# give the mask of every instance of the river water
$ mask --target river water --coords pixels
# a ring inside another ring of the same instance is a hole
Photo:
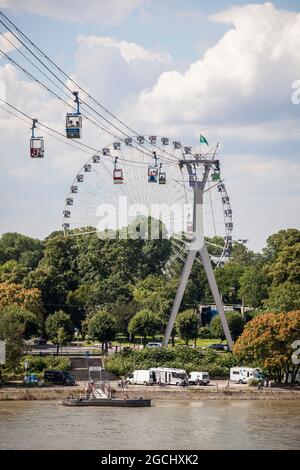
[[[0,449],[96,449],[100,450],[149,449],[161,450],[196,449],[300,449],[300,401],[258,401],[216,400],[218,401],[172,402],[156,401],[151,408],[132,409],[128,408],[73,408],[61,407],[55,402],[40,401],[0,402]]]

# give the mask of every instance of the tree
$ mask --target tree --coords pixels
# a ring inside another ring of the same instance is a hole
[[[270,311],[281,312],[286,312],[300,309],[300,284],[294,284],[288,281],[287,281],[277,286],[273,285],[268,291],[268,298],[264,302],[264,308]]]
[[[292,355],[294,351],[292,344],[294,341],[299,339],[300,323],[300,310],[286,313],[263,313],[257,316],[246,325],[244,331],[235,344],[233,351],[246,366],[246,364],[264,368],[277,382],[281,382],[284,374],[287,383],[289,373],[292,373],[292,380],[296,380],[295,379],[299,366],[292,363]]]
[[[250,250],[242,243],[236,242],[233,243],[233,248],[231,258],[231,262],[237,264],[247,266],[252,265],[255,261],[257,257],[257,255],[255,254]]]
[[[17,283],[22,283],[22,282],[27,275],[30,269],[25,266],[14,260],[9,260],[0,266],[0,282]]]
[[[267,240],[267,247],[262,251],[267,261],[271,262],[275,260],[280,252],[287,247],[291,247],[296,244],[300,242],[300,231],[296,229],[288,229],[284,230],[281,230],[275,234],[271,235]]]
[[[52,313],[56,310],[58,306],[65,305],[67,297],[69,291],[75,290],[78,286],[79,279],[77,265],[77,251],[73,241],[69,238],[64,238],[62,234],[52,236],[45,241],[45,245],[44,256],[36,269],[30,272],[23,282],[26,288],[37,288],[41,290],[44,307],[48,313]]]
[[[154,338],[155,334],[162,328],[162,321],[157,314],[148,309],[143,309],[136,313],[129,323],[128,329],[129,333],[133,336],[140,335],[144,337],[144,344],[148,335]]]
[[[24,324],[16,320],[7,309],[2,309],[0,312],[0,340],[5,341],[6,345],[6,363],[8,367],[13,368],[18,367],[23,347],[23,336],[25,328]]]
[[[178,282],[176,278],[169,279],[161,275],[150,275],[139,281],[132,287],[133,296],[135,301],[139,304],[141,308],[156,312],[163,318],[167,320],[173,304]]]
[[[13,306],[20,307],[31,312],[36,314],[38,316],[42,315],[43,309],[41,299],[41,292],[37,289],[28,289],[24,288],[22,284],[8,283],[0,283],[0,309],[9,306]]]
[[[227,312],[226,317],[229,329],[233,340],[235,341],[238,337],[243,331],[244,327],[244,321],[240,313],[236,312]],[[211,322],[210,327],[212,335],[216,338],[220,338],[223,341],[225,337],[220,317],[219,315],[216,315]]]
[[[284,247],[278,254],[277,259],[270,264],[267,269],[268,274],[271,279],[274,286],[278,286],[287,281],[294,284],[300,284],[300,242],[290,246]]]
[[[254,265],[246,268],[246,269],[240,278],[240,288],[238,294],[240,298],[244,299],[245,303],[250,306],[256,308],[261,308],[263,300],[267,298],[268,282],[267,278],[260,265]]]
[[[43,243],[39,240],[31,238],[27,236],[16,233],[4,233],[0,239],[0,264],[3,264],[8,261],[12,260],[16,261],[24,266],[32,269],[36,267],[38,263],[42,256],[43,248]]]
[[[42,317],[32,312],[16,306],[7,306],[0,310],[0,316],[4,316],[6,319],[8,318],[17,325],[21,325],[23,329],[22,336],[26,340],[30,338],[40,332],[41,327],[41,323]]]
[[[61,310],[60,310],[48,316],[45,322],[45,329],[48,336],[52,341],[53,343],[57,345],[57,355],[59,351],[59,347],[72,339],[73,333],[73,325],[71,321],[70,315]]]
[[[182,312],[177,315],[176,324],[178,332],[180,337],[185,340],[187,346],[190,339],[196,340],[198,335],[198,331],[199,323],[198,317],[194,310],[190,309]]]
[[[215,275],[216,273],[216,278],[219,288],[221,294],[225,302],[231,303],[235,303],[239,301],[238,294],[240,286],[240,279],[244,272],[245,267],[237,263],[229,262],[224,266],[216,268]]]
[[[87,326],[88,333],[90,337],[101,342],[102,346],[102,351],[107,352],[108,348],[108,342],[112,341],[115,339],[117,332],[116,322],[114,318],[107,311],[102,309],[93,315],[91,317],[88,321]]]

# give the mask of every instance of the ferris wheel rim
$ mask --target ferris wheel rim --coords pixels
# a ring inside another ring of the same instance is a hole
[[[79,184],[84,181],[84,173],[91,173],[94,169],[92,164],[103,163],[103,157],[108,157],[107,162],[115,157],[109,152],[108,156],[103,153],[104,149],[120,151],[113,146],[117,143],[121,146],[122,139],[115,139],[109,143],[99,151],[89,157],[81,166],[68,189],[65,199],[63,225],[65,236],[71,228],[71,224],[68,220],[70,219],[68,212],[70,207],[74,202],[74,194],[77,194],[79,190]],[[215,266],[219,266],[223,264],[228,257],[228,253],[232,244],[232,232],[233,228],[232,217],[232,210],[227,190],[223,178],[212,187],[208,187],[204,192],[210,192],[216,186],[222,200],[222,209],[224,220],[225,234],[223,248],[221,254],[214,258],[219,258],[215,262]],[[180,147],[177,150],[181,150],[182,158],[185,158],[184,149],[189,148],[193,151],[191,146],[185,146],[178,140],[163,136],[152,136],[157,140],[154,142],[147,141],[151,144],[151,149],[159,149],[162,153],[166,152],[164,146],[170,146],[170,142],[172,142],[175,150],[175,143],[180,143]],[[167,152],[174,160],[174,162],[168,157],[169,162],[163,164],[170,165],[179,164],[179,158],[175,156],[175,151],[172,156],[169,151]],[[157,143],[158,139],[167,139],[168,143],[161,147]],[[197,157],[197,164],[201,164],[200,154],[195,154]],[[127,147],[131,147],[133,151],[139,150],[136,147],[129,144]],[[123,164],[133,164],[130,161],[126,162],[123,161]],[[142,137],[150,139],[151,134]],[[140,162],[136,162],[140,165],[146,165],[146,163]],[[68,204],[67,201],[73,199],[73,200],[72,204]],[[131,138],[136,140],[139,136],[136,135]],[[183,185],[186,192],[187,188],[183,180]],[[77,186],[77,192],[71,191]],[[209,153],[203,153],[202,156],[207,156]],[[96,227],[94,232],[90,231],[90,233],[97,233]],[[72,229],[78,229],[81,227],[72,227]],[[157,158],[163,159],[160,154]],[[212,157],[216,156],[216,150]],[[111,170],[107,169],[108,173]],[[216,149],[219,148],[217,144]]]

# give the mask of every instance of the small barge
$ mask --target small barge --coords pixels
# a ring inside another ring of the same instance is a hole
[[[122,407],[151,407],[151,400],[149,399],[137,398],[139,399],[127,399],[105,398],[81,398],[73,399],[75,398],[70,398],[63,401],[59,403],[63,406],[83,407],[88,406],[99,406]]]

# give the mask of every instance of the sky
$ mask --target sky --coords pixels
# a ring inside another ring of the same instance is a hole
[[[291,227],[300,228],[300,164],[298,152],[300,137],[299,117],[300,107],[292,98],[296,81],[300,79],[300,1],[288,0],[271,2],[186,0],[90,0],[83,2],[50,0],[0,0],[0,9],[63,69],[116,115],[143,134],[166,135],[196,146],[201,133],[212,143],[220,142],[220,156],[223,177],[233,206],[234,239],[249,239],[249,248],[261,251],[268,236],[281,229]],[[65,196],[78,169],[89,156],[49,138],[46,142],[46,157],[36,162],[29,158],[29,144],[30,130],[27,125],[0,109],[0,215],[0,233],[15,231],[41,238],[61,227]],[[7,101],[31,116],[35,117],[63,133],[66,106],[30,80],[0,54],[0,83],[5,84]],[[99,149],[112,140],[98,129],[85,123],[83,142]],[[13,49],[4,37],[0,35],[0,48],[15,60],[23,63],[19,51]],[[13,40],[1,24],[0,33]]]

